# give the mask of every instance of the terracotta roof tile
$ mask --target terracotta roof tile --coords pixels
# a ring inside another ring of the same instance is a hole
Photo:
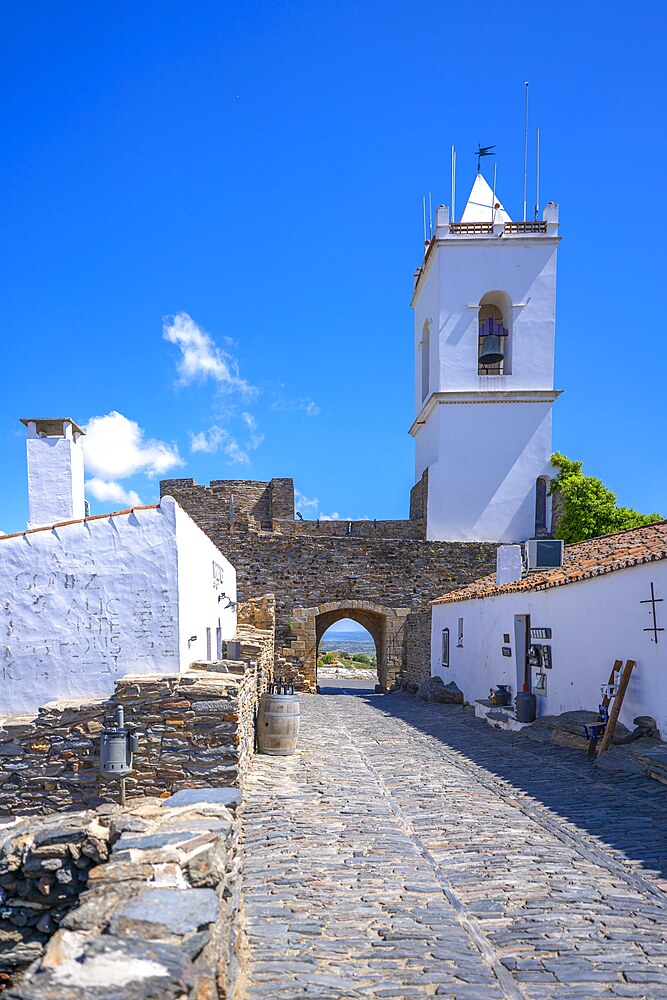
[[[563,566],[545,570],[531,571],[519,581],[498,587],[495,582],[495,573],[484,577],[464,587],[445,594],[430,603],[436,604],[475,599],[521,591],[544,590],[603,575],[621,569],[667,558],[667,520],[565,546]]]

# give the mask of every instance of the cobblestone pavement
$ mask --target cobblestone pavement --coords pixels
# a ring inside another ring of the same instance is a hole
[[[302,697],[302,737],[298,754],[286,758],[256,757],[248,777],[244,813],[245,868],[243,898],[248,976],[243,998],[343,998],[444,996],[454,998],[572,998],[615,997],[667,998],[667,893],[667,794],[667,788],[645,778],[616,778],[593,766],[581,751],[534,743],[519,734],[497,732],[462,708],[419,703],[409,695],[340,694]]]

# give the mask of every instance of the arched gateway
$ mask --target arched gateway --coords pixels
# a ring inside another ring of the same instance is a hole
[[[376,645],[379,683],[386,689],[391,688],[404,666],[406,637],[405,632],[406,619],[410,613],[410,608],[392,608],[361,600],[343,600],[323,603],[313,607],[293,609],[292,631],[296,637],[297,648],[303,648],[303,671],[310,686],[314,689],[316,683],[317,653],[320,640],[330,626],[343,619],[353,619],[369,631]]]

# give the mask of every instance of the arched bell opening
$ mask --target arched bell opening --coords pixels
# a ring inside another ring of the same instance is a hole
[[[511,335],[512,305],[511,300],[505,292],[496,290],[486,293],[480,300],[478,314],[478,375],[506,375],[511,373]]]

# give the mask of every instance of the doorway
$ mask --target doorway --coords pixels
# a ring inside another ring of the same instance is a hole
[[[530,614],[514,615],[514,642],[516,661],[516,680],[517,684],[516,693],[525,690],[531,691],[531,673],[528,662],[528,651],[530,644]]]

